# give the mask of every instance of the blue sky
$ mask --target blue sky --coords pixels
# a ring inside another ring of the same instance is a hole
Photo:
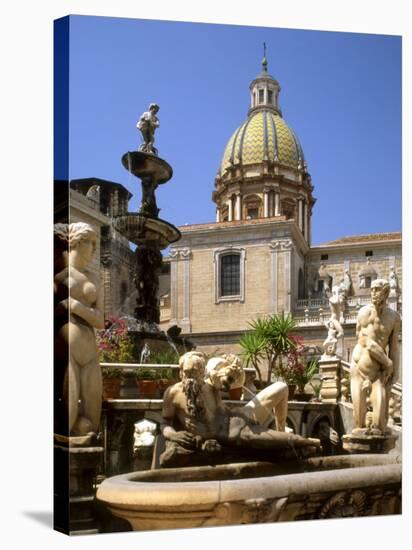
[[[169,22],[113,18],[72,16],[70,24],[70,178],[98,177],[123,183],[134,195],[129,209],[137,210],[140,196],[140,183],[122,167],[120,159],[124,152],[136,149],[141,141],[135,125],[138,118],[151,101],[159,103],[160,127],[155,137],[160,156],[166,159],[174,169],[174,178],[157,191],[161,217],[177,225],[214,221],[215,206],[211,199],[215,176],[227,141],[234,130],[246,119],[249,102],[249,84],[259,72],[262,55],[262,42],[266,41],[269,71],[281,84],[280,104],[285,120],[300,138],[317,198],[312,219],[313,244],[352,234],[401,230],[401,38],[392,36]],[[63,176],[56,165],[56,177]]]

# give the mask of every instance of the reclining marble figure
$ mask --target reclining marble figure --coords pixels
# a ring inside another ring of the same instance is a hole
[[[179,361],[181,381],[170,387],[164,395],[162,417],[162,433],[166,441],[166,450],[160,457],[160,466],[179,465],[179,459],[199,451],[211,453],[219,451],[225,446],[264,450],[297,449],[304,447],[311,448],[309,452],[314,453],[320,446],[319,440],[306,438],[285,432],[288,401],[288,387],[282,382],[277,382],[264,389],[246,404],[230,410],[224,404],[221,397],[221,390],[228,390],[231,385],[238,384],[244,374],[241,368],[239,359],[233,355],[210,359],[207,365],[203,353],[193,351],[183,355]],[[277,431],[268,426],[276,419]]]

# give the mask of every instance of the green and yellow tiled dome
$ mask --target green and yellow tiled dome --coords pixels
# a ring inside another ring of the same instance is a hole
[[[304,168],[304,157],[300,143],[292,130],[278,113],[266,109],[252,113],[249,117],[233,134],[229,140],[225,149],[220,169],[221,176],[229,166],[240,163],[244,166],[259,163],[266,159],[299,170]]]

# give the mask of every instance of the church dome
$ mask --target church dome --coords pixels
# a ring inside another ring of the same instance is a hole
[[[230,167],[237,164],[248,165],[261,163],[265,161],[275,162],[286,167],[302,171],[305,167],[303,151],[298,139],[291,128],[287,124],[276,109],[260,107],[251,110],[248,118],[233,134],[226,145],[220,168],[221,176]]]

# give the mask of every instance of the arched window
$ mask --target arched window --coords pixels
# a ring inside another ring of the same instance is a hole
[[[243,219],[254,219],[258,218],[263,217],[263,206],[261,198],[257,195],[249,195],[243,198]]]
[[[244,269],[245,261],[245,253],[244,249],[221,249],[215,251],[215,299],[216,303],[223,301],[244,301],[244,281],[245,273]]]

